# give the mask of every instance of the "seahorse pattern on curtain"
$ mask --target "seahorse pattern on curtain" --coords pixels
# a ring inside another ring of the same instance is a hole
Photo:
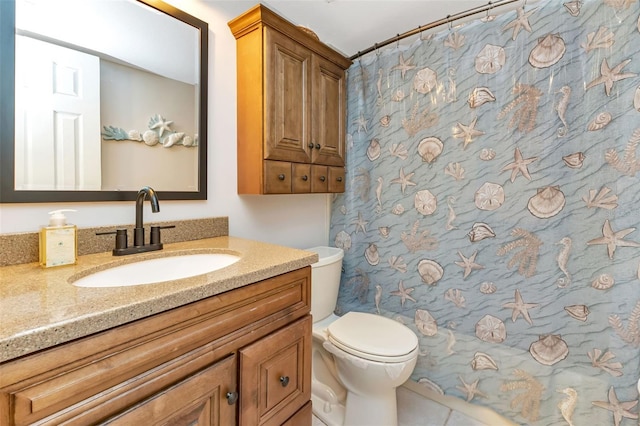
[[[423,37],[409,46],[398,46],[357,59],[348,71],[347,191],[333,199],[330,241],[346,251],[337,312],[366,311],[398,319],[419,335],[420,355],[412,379],[442,392],[491,408],[519,423],[543,425],[588,424],[637,424],[638,413],[636,384],[640,374],[640,229],[640,156],[635,149],[640,141],[640,4],[634,0],[587,0],[583,2],[544,1]]]

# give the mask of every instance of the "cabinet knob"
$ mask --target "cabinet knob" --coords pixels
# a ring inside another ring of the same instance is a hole
[[[343,179],[340,175],[338,178],[337,176],[337,181],[340,182],[344,181],[343,180]]]
[[[319,177],[320,181],[325,182],[326,178],[325,176],[321,176]]]
[[[281,376],[279,379],[280,382],[283,387],[286,387],[289,383],[290,380],[288,376]]]
[[[278,177],[279,180],[284,181],[285,179],[285,175],[283,174],[279,174]]]
[[[227,392],[226,394],[226,398],[229,405],[232,405],[236,403],[238,399],[238,392]]]
[[[308,176],[307,175],[303,175],[302,178],[303,181],[307,181],[308,180]]]
[[[320,148],[321,150],[321,145],[319,144],[317,144],[316,143],[315,148],[319,150]]]
[[[308,145],[309,148],[312,149],[314,148],[314,143],[312,142],[311,141]]]

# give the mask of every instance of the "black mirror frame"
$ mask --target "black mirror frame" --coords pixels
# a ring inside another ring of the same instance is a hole
[[[134,201],[138,191],[15,191],[14,141],[15,132],[15,0],[0,0],[0,83],[0,203],[80,202],[109,201]],[[207,152],[208,62],[208,24],[160,0],[136,0],[196,28],[200,33],[200,80],[198,138],[200,142],[198,149],[198,191],[157,191],[161,200],[207,200]]]

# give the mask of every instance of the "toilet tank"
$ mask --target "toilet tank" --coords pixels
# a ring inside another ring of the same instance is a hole
[[[306,249],[308,251],[318,254],[319,261],[311,265],[312,269],[311,290],[311,313],[313,317],[313,322],[319,321],[327,317],[333,313],[336,306],[340,282],[344,253],[342,249],[333,247],[320,246]]]

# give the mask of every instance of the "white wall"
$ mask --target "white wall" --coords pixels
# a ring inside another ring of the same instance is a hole
[[[208,201],[160,201],[161,212],[152,215],[149,206],[145,206],[145,221],[164,221],[221,216],[229,216],[230,235],[302,248],[328,244],[329,195],[238,196],[236,192],[236,69],[235,40],[226,23],[254,5],[255,1],[221,1],[195,2],[191,0],[167,0],[173,5],[209,23],[209,41],[208,190]],[[0,204],[0,234],[37,231],[39,226],[47,223],[47,211],[63,208],[77,209],[76,213],[68,213],[69,221],[83,227],[131,223],[135,221],[134,202],[103,202],[93,203]]]

